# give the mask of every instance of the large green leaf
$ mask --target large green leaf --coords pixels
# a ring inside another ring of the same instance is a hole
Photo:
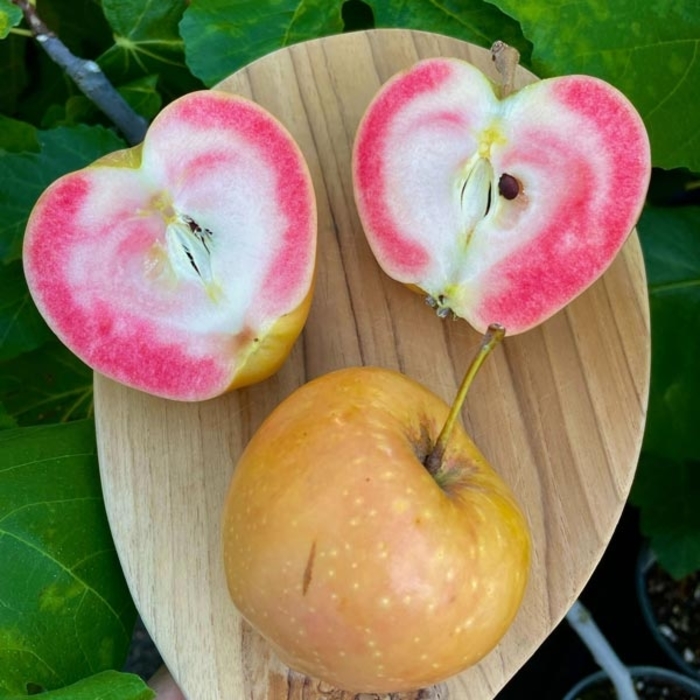
[[[546,3],[539,0],[488,0],[519,21],[525,35],[534,44],[533,67],[542,77],[568,73],[583,73],[601,77],[616,86],[630,98],[644,118],[651,140],[654,165],[667,168],[684,166],[700,171],[700,132],[697,115],[700,109],[700,15],[697,0],[656,0],[652,2],[633,0],[617,0],[612,3],[607,0],[552,0]]]
[[[651,387],[644,450],[674,460],[700,459],[700,441],[698,437],[698,417],[700,413],[700,280],[700,207],[653,207],[647,206],[638,225],[647,270],[650,298],[652,341]]]
[[[13,358],[22,353],[35,349],[53,336],[41,317],[29,294],[20,261],[15,261],[0,267],[0,362]]]
[[[26,353],[10,361],[0,363],[0,398],[7,413],[19,426],[64,422],[91,417],[93,412],[92,371],[56,339],[34,351]]]
[[[518,23],[495,7],[481,0],[435,0],[431,2],[409,3],[404,0],[366,0],[373,9],[376,27],[398,27],[435,32],[452,36],[488,48],[497,40],[502,40],[515,47],[520,51],[524,64],[530,60],[531,46],[524,37]]]
[[[0,153],[4,151],[16,153],[26,151],[39,151],[39,146],[36,128],[29,124],[23,121],[10,118],[0,114]]]
[[[185,63],[183,42],[178,30],[178,24],[188,3],[184,0],[103,0],[101,5],[114,32],[115,42],[99,59],[100,66],[117,86],[149,75],[158,75],[160,85],[168,100],[202,85],[192,77]]]
[[[700,414],[700,244],[700,207],[655,207],[647,206],[638,227],[643,248],[649,284],[652,338],[652,363],[650,396],[643,450],[630,500],[641,509],[641,528],[648,537],[661,565],[672,575],[679,577],[700,568],[700,509],[696,506],[700,500],[700,444],[697,419]]]
[[[643,454],[631,495],[632,502],[640,508],[640,528],[648,538],[660,565],[675,578],[681,578],[700,569],[700,510],[697,505],[700,495],[700,462],[670,460],[659,456]]]
[[[100,671],[120,667],[124,662],[135,618],[134,608],[119,566],[105,514],[98,474],[93,422],[81,421],[62,425],[5,430],[0,433],[0,621],[0,694],[26,694],[28,685],[48,689],[61,688]]]
[[[341,0],[242,0],[232,3],[228,0],[192,0],[180,24],[180,31],[185,42],[187,62],[192,72],[206,84],[211,86],[248,63],[277,49],[305,40],[342,32]]]
[[[212,85],[246,64],[277,49],[305,40],[338,33],[344,30],[343,1],[323,2],[319,0],[246,0],[233,4],[224,0],[193,0],[181,23],[181,33],[185,40],[188,65],[207,85]],[[531,50],[517,23],[494,7],[479,0],[438,0],[428,3],[407,3],[403,0],[368,0],[367,4],[373,12],[375,25],[379,27],[402,27],[446,34],[487,47],[499,38],[519,48],[527,60]],[[359,8],[353,8],[349,15],[356,16]]]
[[[145,685],[142,679],[133,674],[122,673],[115,671],[103,671],[64,688],[52,691],[41,693],[41,700],[150,700],[155,697],[155,693]],[[27,694],[4,697],[1,700],[26,700]]]
[[[58,177],[66,173],[83,167],[105,154],[125,147],[125,143],[111,131],[102,127],[82,125],[70,128],[64,127],[37,132],[41,148],[39,153],[0,153],[0,241],[0,261],[7,263],[20,257],[22,240],[27,220],[34,204],[43,190]]]
[[[0,430],[18,427],[18,425],[14,418],[12,417],[1,401],[0,404]]]

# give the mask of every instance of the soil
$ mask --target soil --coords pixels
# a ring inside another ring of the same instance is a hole
[[[640,678],[635,680],[635,688],[640,700],[696,700],[698,696],[676,686],[669,685],[667,681],[661,680]],[[601,682],[600,684],[585,690],[574,699],[576,700],[617,700],[617,696],[612,685],[608,682]]]
[[[667,640],[680,656],[696,673],[700,674],[700,573],[692,574],[679,581],[675,580],[654,562],[647,572],[646,585],[650,603],[658,624],[658,630]]]

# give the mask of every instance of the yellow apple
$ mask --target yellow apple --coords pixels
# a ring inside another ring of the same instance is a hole
[[[524,593],[529,566],[530,540],[528,525],[509,488],[489,464],[455,419],[474,372],[470,373],[452,410],[428,389],[398,372],[372,367],[355,367],[332,372],[299,388],[270,414],[247,446],[235,470],[225,504],[223,530],[225,568],[231,597],[241,614],[270,642],[286,665],[346,690],[358,692],[391,692],[418,688],[444,679],[477,662],[495,646],[513,621]]]

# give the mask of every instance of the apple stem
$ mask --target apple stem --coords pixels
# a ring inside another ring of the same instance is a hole
[[[513,92],[514,88],[516,70],[519,63],[520,57],[518,50],[502,41],[498,40],[491,46],[491,55],[501,79],[500,85],[501,99],[505,98]]]
[[[456,395],[444,424],[432,450],[427,456],[424,463],[430,473],[436,475],[440,470],[448,443],[462,410],[467,394],[475,376],[492,350],[499,344],[505,335],[505,328],[499,324],[491,324],[482,338],[480,346],[468,368]]]

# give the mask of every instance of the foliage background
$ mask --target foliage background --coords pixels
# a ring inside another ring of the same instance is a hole
[[[641,512],[641,524],[662,564],[678,578],[700,568],[700,450],[696,424],[700,413],[700,128],[700,13],[696,0],[615,0],[411,0],[108,0],[37,0],[36,11],[76,56],[96,61],[134,110],[149,120],[168,102],[187,91],[211,85],[247,63],[282,46],[325,35],[371,27],[403,27],[443,33],[487,47],[499,38],[521,49],[522,63],[542,77],[581,72],[599,76],[619,87],[637,106],[650,133],[655,171],[639,230],[647,266],[652,322],[652,385],[643,452],[631,498]],[[118,565],[102,505],[95,450],[90,371],[58,343],[39,316],[28,294],[21,266],[21,242],[27,217],[40,192],[54,179],[126,144],[123,138],[45,53],[29,31],[18,3],[0,0],[0,371],[0,699],[21,698],[45,688],[47,698],[141,700],[153,695],[137,677],[120,673],[136,615]]]

